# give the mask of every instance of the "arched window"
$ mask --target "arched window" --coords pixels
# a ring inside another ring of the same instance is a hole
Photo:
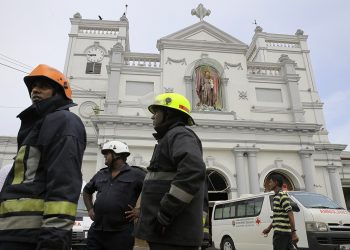
[[[228,199],[229,186],[224,176],[218,172],[214,170],[207,170],[208,186],[208,191],[209,201],[226,200]]]
[[[277,171],[271,171],[266,177],[264,181],[264,191],[267,192],[271,191],[270,189],[269,191],[268,182],[269,180],[271,175],[274,174],[278,174],[282,176],[283,180],[283,188],[287,190],[291,191],[295,190],[295,187],[291,179],[285,174],[281,172]]]

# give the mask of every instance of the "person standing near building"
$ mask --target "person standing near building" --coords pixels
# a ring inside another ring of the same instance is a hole
[[[273,200],[273,222],[267,228],[263,230],[263,235],[268,235],[272,228],[274,229],[273,242],[273,250],[286,250],[293,249],[292,244],[296,244],[299,239],[296,232],[295,222],[293,213],[289,198],[286,192],[282,190],[283,183],[283,179],[281,175],[277,174],[272,174],[269,179],[269,184],[268,182],[269,189],[274,191],[275,193]]]
[[[138,217],[138,210],[135,206],[142,189],[145,172],[136,167],[129,166],[126,162],[127,158],[130,154],[128,147],[125,143],[118,141],[112,141],[104,143],[101,152],[104,155],[106,168],[103,168],[93,176],[89,183],[86,184],[83,190],[83,194],[84,202],[89,214],[90,218],[94,221],[90,228],[88,233],[87,246],[87,250],[132,250],[134,245],[134,238],[132,234],[134,227],[134,219]],[[92,195],[97,191],[96,200],[93,205]]]
[[[183,96],[176,93],[167,93],[156,96],[154,103],[148,108],[152,115],[153,125],[156,132],[154,136],[158,143],[155,148],[145,180],[141,196],[140,217],[135,227],[135,236],[148,242],[151,250],[169,250],[173,249],[192,250],[198,250],[202,243],[203,237],[203,207],[206,172],[206,167],[202,157],[202,148],[201,141],[195,133],[184,125],[193,125],[194,121],[190,115],[190,102]]]
[[[83,155],[86,145],[86,134],[84,126],[80,118],[73,113],[69,112],[69,108],[77,105],[72,102],[72,92],[67,79],[59,70],[40,63],[28,76],[23,77],[33,104],[18,115],[21,121],[21,126],[17,136],[18,149],[13,166],[8,175],[0,195],[0,250],[71,250],[71,230],[75,220],[76,210],[82,183],[81,167]]]

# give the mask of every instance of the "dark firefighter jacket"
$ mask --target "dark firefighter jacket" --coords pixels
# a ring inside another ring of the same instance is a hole
[[[135,227],[135,233],[136,237],[155,243],[189,246],[200,246],[203,239],[203,209],[205,173],[205,165],[202,158],[202,148],[200,140],[193,131],[185,127],[183,123],[176,123],[170,126],[166,132],[154,134],[159,143],[155,148],[153,154],[144,183],[141,198],[140,217]],[[160,224],[165,226],[164,235],[157,233],[156,227],[157,220]]]
[[[82,181],[81,168],[83,153],[86,146],[86,135],[84,126],[79,117],[68,110],[68,108],[76,105],[58,95],[34,104],[19,114],[21,125],[17,138],[18,144],[18,149],[13,166],[8,175],[0,195],[0,241],[9,241],[37,243],[37,249],[70,249],[69,244],[71,236],[71,231],[75,218],[77,203],[81,189]]]
[[[132,167],[127,164],[125,164],[118,175],[112,179],[111,172],[107,167],[102,169],[98,172],[95,175],[85,186],[83,191],[91,195],[97,190],[96,200],[94,204],[95,219],[92,226],[95,230],[112,231],[119,231],[128,228],[128,224],[133,223],[126,219],[125,212],[131,209],[127,205],[134,207],[141,192],[144,178],[145,178],[145,172],[136,167]]]

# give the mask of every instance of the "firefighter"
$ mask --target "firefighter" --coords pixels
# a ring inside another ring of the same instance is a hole
[[[82,122],[78,116],[70,112],[69,108],[77,105],[72,102],[72,92],[67,79],[59,70],[40,63],[29,75],[24,77],[24,81],[28,89],[32,103],[33,104],[18,115],[21,123],[17,138],[18,149],[13,166],[8,175],[0,195],[0,250],[42,250],[46,249],[59,250],[71,250],[71,231],[75,218],[77,205],[82,183],[81,167],[83,154],[86,146],[86,132]]]
[[[137,201],[142,189],[143,181],[145,177],[145,172],[138,167],[130,166],[126,163],[127,158],[130,154],[128,146],[124,143],[119,141],[109,141],[104,144],[101,151],[105,158],[105,164],[107,167],[100,170],[95,175],[85,186],[83,192],[84,202],[88,211],[90,218],[94,221],[89,230],[87,242],[87,250],[112,250],[116,249],[129,250],[133,250],[134,240],[132,233],[134,228],[134,224],[133,220],[138,217],[139,208],[135,208]],[[92,194],[97,191],[96,200],[93,205]]]
[[[191,107],[189,101],[182,95],[175,93],[164,93],[156,97],[154,104],[150,105],[148,109],[152,114],[153,125],[156,132],[154,136],[158,143],[155,147],[145,180],[141,196],[140,217],[135,228],[136,237],[146,240],[149,244],[151,250],[162,250],[179,249],[198,250],[203,240],[203,207],[205,179],[205,172],[206,168],[202,158],[202,147],[201,142],[197,135],[185,125],[192,126],[194,122],[190,114]]]

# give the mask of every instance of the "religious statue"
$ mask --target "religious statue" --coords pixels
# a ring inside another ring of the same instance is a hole
[[[199,109],[206,110],[221,110],[222,107],[220,94],[221,92],[219,84],[220,84],[219,78],[217,72],[213,69],[207,66],[202,66],[196,69],[196,92],[199,99],[197,106]]]

